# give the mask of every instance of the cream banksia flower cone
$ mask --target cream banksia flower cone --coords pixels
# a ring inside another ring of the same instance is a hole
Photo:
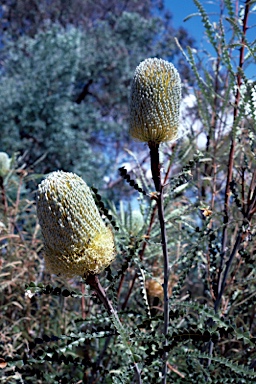
[[[115,251],[113,235],[111,229],[105,226],[97,208],[90,190],[86,183],[76,174],[61,171],[51,172],[51,174],[39,184],[37,195],[37,213],[42,232],[44,244],[44,255],[47,269],[52,273],[64,275],[67,277],[72,277],[78,275],[85,277],[90,274],[97,274],[103,271],[112,262],[115,257]]]
[[[179,119],[181,96],[181,83],[179,74],[174,65],[164,60],[155,58],[149,58],[140,63],[135,72],[131,90],[130,111],[130,133],[133,138],[143,142],[151,142],[157,144],[168,141],[174,140],[178,138]]]

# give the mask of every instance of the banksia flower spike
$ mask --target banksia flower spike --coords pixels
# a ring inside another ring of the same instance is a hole
[[[163,296],[164,306],[164,326],[163,333],[166,337],[163,343],[163,347],[165,351],[163,355],[163,364],[162,375],[166,384],[167,368],[167,359],[168,355],[166,348],[168,344],[169,304],[168,290],[169,270],[169,264],[166,229],[164,214],[163,190],[164,186],[161,181],[161,166],[159,156],[159,147],[161,143],[168,141],[174,141],[180,136],[179,119],[181,96],[181,82],[179,74],[175,67],[170,63],[161,59],[153,58],[149,58],[140,63],[135,72],[131,90],[130,111],[130,133],[133,138],[148,144],[150,151],[151,170],[156,192],[156,198],[158,209],[158,214],[161,231],[161,241],[163,254],[164,268]]]
[[[51,173],[46,179],[44,179],[38,187],[37,198],[37,213],[42,232],[44,243],[44,254],[47,269],[52,273],[65,275],[67,277],[72,277],[78,275],[85,277],[90,274],[97,274],[104,270],[113,260],[115,256],[113,233],[110,228],[106,227],[99,213],[90,190],[86,183],[76,174],[59,171]]]
[[[178,139],[179,115],[181,96],[181,83],[179,74],[175,67],[170,63],[164,60],[155,58],[149,58],[140,63],[135,72],[131,90],[130,111],[130,133],[133,138],[143,142],[151,142],[157,144]]]

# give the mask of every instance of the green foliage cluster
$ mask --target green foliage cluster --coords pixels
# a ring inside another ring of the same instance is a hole
[[[136,157],[137,165],[131,171],[121,167],[120,174],[138,196],[138,206],[106,201],[94,188],[96,204],[115,233],[117,256],[115,262],[99,277],[107,294],[117,311],[123,327],[105,311],[96,294],[82,281],[64,281],[47,273],[44,268],[41,239],[32,194],[26,187],[37,182],[38,176],[22,163],[22,158],[13,159],[8,174],[0,179],[1,196],[0,207],[1,281],[0,310],[2,314],[0,321],[0,383],[7,383],[97,383],[163,383],[162,368],[164,352],[168,355],[166,383],[256,383],[256,321],[255,292],[256,280],[255,257],[256,169],[255,157],[256,105],[255,83],[246,76],[246,64],[255,64],[255,40],[247,41],[247,31],[254,2],[245,1],[241,18],[237,15],[230,0],[224,0],[219,22],[213,22],[199,2],[195,0],[205,28],[206,35],[214,50],[212,60],[207,61],[190,48],[183,52],[197,79],[194,89],[196,104],[186,119],[187,125],[191,124],[189,135],[178,143],[164,144],[161,148],[161,159],[163,170],[165,219],[167,231],[170,272],[168,289],[170,297],[169,328],[165,343],[163,332],[163,263],[160,232],[153,183],[147,177],[148,168],[139,156],[140,146],[127,156],[132,164]],[[47,31],[19,40],[20,51],[9,41],[8,70],[4,68],[2,78],[6,85],[0,89],[10,95],[0,99],[10,121],[1,114],[1,141],[20,150],[20,126],[26,134],[23,138],[31,150],[35,147],[33,162],[43,155],[39,150],[44,145],[45,160],[40,163],[40,172],[47,172],[59,164],[69,170],[68,152],[56,137],[67,134],[78,145],[71,154],[77,157],[73,171],[90,162],[85,156],[87,149],[97,158],[94,144],[101,134],[111,142],[113,136],[124,135],[124,125],[118,119],[119,106],[122,118],[129,113],[125,104],[126,90],[137,62],[135,57],[122,56],[122,50],[131,48],[140,37],[124,31],[131,21],[142,22],[140,14],[123,13],[117,23],[123,37],[121,51],[115,43],[109,23],[104,20],[99,22],[100,28],[85,37],[78,28],[54,26]],[[116,66],[108,68],[117,56],[107,55],[110,46],[124,58],[125,65],[116,62]],[[74,102],[91,79],[87,103]],[[39,143],[31,145],[35,120],[41,126]],[[99,62],[93,48],[93,40],[102,43]],[[8,142],[8,122],[17,142]],[[45,81],[45,98],[40,96],[40,83]],[[193,125],[197,118],[202,123],[197,131]],[[56,59],[60,53],[66,58],[62,64]],[[202,147],[200,139],[204,135],[207,144]],[[22,81],[17,68],[27,77]],[[140,379],[136,376],[135,365],[140,371]],[[48,48],[52,55],[43,56]],[[100,101],[105,108],[97,110]],[[20,66],[15,69],[15,56]],[[138,55],[147,55],[142,48]],[[17,93],[17,83],[23,91]],[[29,91],[33,96],[26,100]],[[38,68],[38,61],[45,64]]]

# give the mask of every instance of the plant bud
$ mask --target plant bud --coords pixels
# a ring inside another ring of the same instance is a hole
[[[4,152],[0,152],[0,177],[5,177],[8,173],[10,169],[11,162],[11,158]]]
[[[72,277],[78,275],[85,277],[89,274],[97,274],[103,271],[112,262],[115,257],[115,251],[113,235],[111,229],[106,227],[95,204],[92,194],[88,186],[80,177],[75,174],[61,171],[53,172],[45,179],[44,179],[38,187],[37,198],[37,213],[42,232],[45,247],[44,252],[46,266],[49,271],[56,274],[62,274],[68,277]]]
[[[170,63],[164,60],[155,58],[149,58],[140,63],[138,67],[136,68],[131,90],[130,111],[130,133],[133,138],[143,142],[152,142],[159,144],[162,142],[171,141],[178,138],[179,120],[179,114],[181,98],[181,83],[179,74],[175,67]]]

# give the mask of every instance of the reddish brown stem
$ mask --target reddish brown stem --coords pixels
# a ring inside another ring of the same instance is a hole
[[[132,281],[128,292],[125,300],[123,304],[122,305],[122,309],[123,311],[126,307],[131,294],[134,286],[135,284],[136,279],[138,276],[138,275],[136,272],[135,274]]]
[[[85,301],[85,287],[83,283],[81,286],[82,297],[81,300],[81,307],[82,315],[82,319],[85,319],[86,317]]]
[[[2,197],[2,202],[4,206],[4,214],[7,215],[8,207],[6,195],[5,190],[3,177],[0,176],[0,186]]]
[[[227,242],[227,232],[229,220],[229,212],[230,190],[230,184],[232,180],[233,169],[234,165],[235,145],[235,138],[233,132],[232,132],[230,148],[229,155],[227,176],[225,192],[224,210],[223,227],[222,236],[221,259],[219,268],[218,283],[218,297],[223,294],[223,290],[224,276],[222,276],[225,259]],[[242,69],[244,63],[245,49],[245,40],[246,32],[248,28],[247,26],[250,6],[250,0],[246,0],[245,10],[243,22],[243,34],[241,42],[240,54],[239,59],[239,69]],[[241,95],[240,93],[240,89],[242,82],[242,77],[240,72],[238,69],[237,78],[237,87],[235,99],[235,103],[233,115],[233,125],[235,126],[238,115],[240,99]],[[217,306],[215,305],[216,311],[218,308],[219,303],[220,305],[220,300],[218,300]]]

